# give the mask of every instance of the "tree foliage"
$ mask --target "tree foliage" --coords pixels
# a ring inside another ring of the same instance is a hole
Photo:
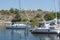
[[[14,12],[14,14],[19,14],[20,13],[18,9],[15,9]]]
[[[46,19],[44,20],[50,21],[48,20],[53,20],[55,17],[53,13],[46,13],[44,17]]]
[[[14,20],[18,20],[22,19],[23,22],[24,20],[24,22],[28,20],[29,17],[30,18],[29,22],[30,21],[32,25],[38,25],[38,22],[42,21],[43,17],[41,16],[45,15],[44,18],[46,20],[54,20],[52,19],[56,18],[56,13],[57,13],[57,18],[60,19],[60,12],[52,12],[46,11],[40,10],[42,9],[37,9],[37,11],[35,10],[23,10],[25,9],[21,10],[12,8],[9,10],[0,10],[0,16],[2,14],[1,18],[4,17],[3,15],[5,15],[5,18],[7,15],[7,18],[10,14],[11,17],[11,14]],[[21,14],[22,14],[22,15],[21,16]],[[28,17],[27,16],[28,14]],[[25,16],[25,17],[24,18],[24,16]]]
[[[23,17],[22,20],[23,22],[27,22],[28,20],[28,18],[27,17]]]
[[[41,9],[37,9],[37,11],[43,11]]]
[[[30,20],[32,27],[39,26],[39,22],[43,20],[39,18],[34,18]]]
[[[8,16],[9,12],[8,10],[1,10],[2,15],[3,15],[7,14]]]
[[[37,18],[41,18],[41,14],[39,13],[37,13],[35,17]]]
[[[57,18],[60,19],[60,12],[57,12]]]
[[[14,9],[12,8],[8,11],[10,11],[10,13],[14,13]]]

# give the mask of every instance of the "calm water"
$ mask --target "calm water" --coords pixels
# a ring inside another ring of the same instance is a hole
[[[32,34],[28,31],[24,29],[25,30],[19,29],[21,30],[15,30],[9,29],[9,30],[4,27],[0,27],[0,40],[60,40],[59,36],[58,38],[57,35],[55,35],[49,34],[51,35],[47,34]]]

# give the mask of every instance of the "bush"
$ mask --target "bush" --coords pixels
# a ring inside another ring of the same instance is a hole
[[[46,13],[44,17],[46,19],[44,20],[50,21],[48,20],[53,20],[55,17],[53,13]]]
[[[27,17],[23,17],[22,20],[24,22],[28,21],[28,18]]]
[[[39,22],[43,20],[39,18],[34,18],[30,20],[32,27],[38,26],[37,27],[39,26]]]

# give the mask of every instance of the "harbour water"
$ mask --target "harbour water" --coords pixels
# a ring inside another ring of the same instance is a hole
[[[6,27],[0,26],[0,40],[60,40],[59,36],[52,34],[30,34],[32,33],[28,30],[24,29],[6,29]]]

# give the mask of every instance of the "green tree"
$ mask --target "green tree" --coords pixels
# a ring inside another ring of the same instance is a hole
[[[15,9],[14,12],[14,14],[19,14],[20,13],[18,9]]]
[[[18,9],[15,9],[14,12],[15,15],[16,13],[15,19],[18,19],[16,20],[20,19],[20,14],[18,13],[20,13]]]
[[[60,13],[58,11],[57,14],[57,18],[60,19]]]
[[[23,22],[27,22],[28,20],[28,18],[27,17],[23,17],[22,20]]]
[[[43,16],[39,13],[37,13],[35,17],[37,18],[41,18]]]
[[[14,9],[12,8],[8,11],[10,11],[10,13],[14,13]]]
[[[43,11],[41,9],[37,9],[37,11]]]
[[[44,20],[50,21],[48,20],[53,20],[55,17],[53,13],[46,13],[44,17],[46,19]]]
[[[7,10],[1,10],[2,15],[8,15],[9,13],[9,11]]]
[[[43,20],[39,18],[34,18],[30,20],[32,27],[38,26],[37,27],[39,26],[39,22]]]
[[[16,14],[13,20],[21,20],[20,13],[18,9],[14,9],[14,14]]]

